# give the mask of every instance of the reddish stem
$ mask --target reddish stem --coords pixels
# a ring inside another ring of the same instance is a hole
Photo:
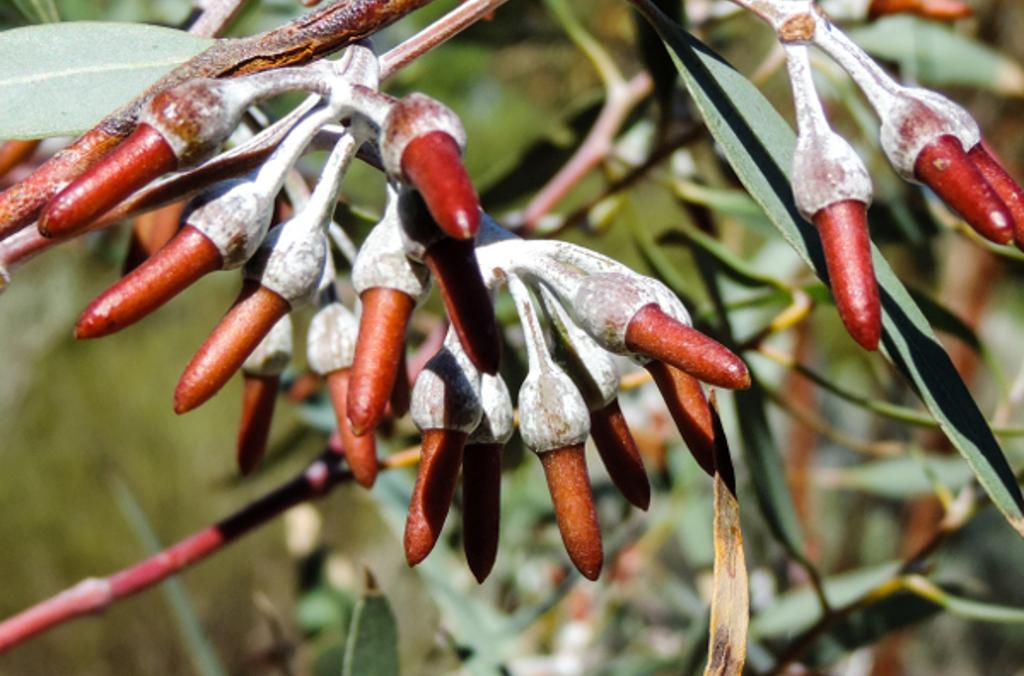
[[[0,194],[0,240],[34,222],[43,207],[62,187],[81,174],[122,140],[126,134],[108,131],[101,127],[95,127],[38,168],[27,178]]]
[[[959,0],[872,0],[869,10],[869,17],[873,19],[886,15],[900,13],[912,13],[932,20],[951,21],[969,17],[974,13],[971,6]]]
[[[32,637],[71,620],[101,611],[117,601],[142,591],[195,564],[257,527],[294,506],[324,494],[339,483],[351,479],[351,474],[324,460],[317,460],[301,474],[279,488],[215,525],[202,530],[157,554],[104,579],[87,579],[59,594],[28,609],[0,623],[0,653],[7,651]]]

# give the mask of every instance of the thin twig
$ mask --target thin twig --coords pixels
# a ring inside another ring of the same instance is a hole
[[[574,155],[531,201],[524,212],[522,227],[518,233],[526,237],[537,228],[542,218],[547,214],[593,169],[600,165],[614,149],[614,141],[631,111],[651,93],[654,82],[645,70],[623,84],[609,89],[607,97],[595,123]]]
[[[467,0],[460,5],[418,33],[387,52],[380,59],[380,78],[384,81],[423,55],[483,19],[490,19],[494,12],[509,0]]]
[[[31,607],[0,623],[0,654],[35,636],[74,619],[102,611],[117,601],[140,592],[197,563],[294,506],[321,497],[338,485],[353,480],[353,474],[343,467],[338,454],[327,451],[296,477],[227,518],[182,540],[159,553],[103,579],[89,578],[46,600]],[[413,448],[391,456],[379,463],[382,471],[415,465],[419,459],[419,448]]]
[[[189,28],[189,32],[199,36],[214,37],[221,35],[246,4],[249,0],[203,0],[197,4],[201,5],[202,12]]]

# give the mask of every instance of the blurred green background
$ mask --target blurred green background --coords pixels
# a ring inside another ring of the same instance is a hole
[[[370,493],[348,486],[255,532],[180,577],[180,588],[150,591],[40,637],[0,658],[1,674],[250,673],[337,673],[351,614],[370,570],[395,613],[403,673],[682,674],[703,668],[712,556],[710,484],[688,457],[649,383],[623,395],[624,407],[648,462],[656,491],[648,514],[628,509],[592,455],[592,472],[605,538],[606,568],[600,583],[581,583],[567,565],[537,462],[512,442],[503,489],[503,532],[496,570],[480,587],[463,564],[456,509],[436,552],[414,571],[403,562],[401,532],[413,471],[388,472]],[[296,473],[323,447],[325,403],[318,399],[301,408],[279,400],[269,461],[253,478],[236,480],[233,451],[241,392],[238,378],[201,409],[179,418],[170,410],[173,387],[185,363],[237,293],[236,275],[211,275],[138,326],[96,342],[74,342],[70,332],[80,309],[118,277],[128,232],[122,228],[71,243],[22,267],[0,299],[0,455],[4,517],[0,522],[0,616],[6,617],[86,577],[108,574],[146,555],[146,528],[166,545],[234,511]],[[930,532],[941,514],[932,497],[935,481],[958,490],[971,475],[937,437],[869,413],[756,356],[752,363],[774,392],[813,411],[828,427],[814,432],[778,407],[768,408],[774,440],[783,455],[810,559],[825,577],[846,574],[835,593],[857,593]],[[494,17],[406,69],[388,88],[395,94],[421,90],[451,105],[464,119],[470,140],[467,162],[489,209],[500,215],[519,209],[578,143],[603,96],[600,78],[540,2],[513,0]],[[1020,397],[1021,261],[987,253],[949,228],[918,189],[898,182],[879,159],[866,109],[841,78],[825,79],[836,123],[863,152],[875,175],[878,205],[872,213],[874,236],[905,280],[958,314],[991,356],[987,363],[955,338],[948,343],[984,412]],[[705,323],[716,317],[693,247],[652,243],[695,221],[694,187],[705,187],[717,238],[755,270],[816,288],[810,274],[742,193],[703,133],[687,149],[615,199],[602,201],[587,227],[572,228],[563,236],[608,253],[646,274],[672,275]],[[992,145],[1020,177],[1024,161],[1022,118],[1024,5],[978,0],[976,17],[956,25],[956,38],[993,51],[954,68],[955,50],[928,49],[937,27],[924,21],[857,28],[904,77],[937,86],[972,108]],[[974,621],[901,597],[894,608],[869,615],[813,646],[811,661],[830,674],[1023,674],[1024,636],[1019,624]],[[773,537],[753,499],[748,467],[737,461],[755,625],[749,664],[754,673],[770,668],[772,652],[818,616],[803,573]],[[949,581],[962,596],[1023,608],[1024,542],[989,508],[952,536],[935,561],[934,579]],[[774,342],[844,389],[914,407],[914,396],[879,358],[864,356],[846,336],[832,306],[823,301],[808,321]],[[772,61],[772,35],[749,16],[700,20],[714,3],[690,1],[700,36],[725,54],[790,117],[787,82]],[[628,76],[643,68],[627,3],[602,0],[569,4]],[[187,0],[56,0],[63,20],[142,21],[178,26],[192,9]],[[785,306],[779,299],[744,307],[745,289],[723,280],[732,329],[742,341]],[[302,11],[295,0],[253,1],[231,32],[245,35],[276,26]],[[370,170],[357,169],[345,187],[346,200],[372,211],[381,205],[381,182]],[[442,1],[384,32],[377,45],[390,47],[454,3]],[[620,167],[585,180],[557,210],[563,214],[590,203]],[[654,133],[657,110],[640,109],[620,153],[644,147]],[[408,421],[398,423],[384,447],[397,451],[416,442]],[[720,398],[735,457],[740,445],[732,399]],[[27,23],[12,3],[2,3],[0,27]],[[1024,444],[1011,437],[1003,445],[1016,468],[1024,461]],[[508,370],[522,371],[512,334]],[[420,336],[439,307],[435,301],[424,312]],[[858,453],[836,431],[861,441]]]

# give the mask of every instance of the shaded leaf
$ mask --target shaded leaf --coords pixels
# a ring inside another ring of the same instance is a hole
[[[890,498],[904,498],[933,494],[933,486],[929,473],[944,485],[954,491],[968,484],[972,477],[970,470],[960,459],[953,457],[940,457],[925,458],[901,457],[861,463],[855,466],[822,470],[818,476],[825,487],[861,491]]]
[[[399,672],[398,641],[396,618],[387,599],[376,586],[371,576],[368,574],[367,590],[357,603],[353,613],[346,643],[345,654],[342,672],[343,676],[397,676]]]
[[[709,128],[739,178],[785,238],[824,281],[828,279],[820,241],[814,228],[801,218],[794,205],[788,177],[795,141],[793,132],[756,87],[703,44],[668,21],[644,0],[635,0],[673,51],[685,82],[702,113]],[[872,254],[883,305],[883,351],[911,383],[952,444],[964,456],[990,497],[1017,531],[1024,534],[1024,497],[995,437],[953,365],[917,305],[876,248]]]
[[[0,63],[0,139],[24,139],[77,135],[94,125],[107,114],[129,101],[164,74],[209,46],[211,41],[182,31],[139,24],[86,22],[71,22],[26,27],[0,33],[0,51],[5,57]]]

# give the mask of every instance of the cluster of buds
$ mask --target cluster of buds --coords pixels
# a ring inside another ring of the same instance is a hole
[[[898,174],[906,180],[927,185],[983,237],[1002,245],[1014,242],[1024,249],[1024,192],[985,146],[977,123],[963,108],[933,91],[902,86],[885,73],[866,53],[839,30],[808,0],[735,0],[771,24],[785,50],[794,97],[799,132],[793,167],[793,190],[798,210],[819,230],[832,287],[841,318],[854,339],[867,350],[877,349],[881,333],[881,312],[868,232],[867,209],[873,196],[869,172],[850,145],[830,128],[813,82],[809,45],[818,47],[848,73],[867,98],[881,120],[881,147]],[[887,3],[906,12],[906,3]]]
[[[614,355],[629,357],[650,371],[694,457],[707,472],[714,473],[712,416],[700,381],[725,388],[744,388],[751,382],[744,363],[725,347],[691,327],[689,315],[676,296],[657,280],[641,276],[611,259],[566,242],[521,240],[484,214],[474,256],[489,296],[507,287],[523,330],[529,370],[517,396],[520,437],[542,462],[561,535],[571,560],[585,577],[596,579],[603,562],[600,531],[588,478],[584,445],[591,436],[611,479],[630,503],[645,510],[650,501],[650,487],[639,452],[617,401],[619,378]],[[463,477],[464,545],[469,566],[480,581],[492,567],[497,548],[501,448],[512,434],[512,399],[501,376],[480,370],[468,350],[466,340],[453,329],[446,338],[444,349],[429,362],[414,384],[411,403],[412,418],[423,433],[422,461],[406,524],[405,547],[411,565],[423,560],[435,545],[455,492],[460,465]],[[413,194],[399,209],[404,222],[414,226],[406,232],[406,253],[422,250],[429,223]],[[490,296],[474,307],[482,314],[492,308]]]
[[[280,380],[292,352],[291,310],[308,303],[318,306],[307,333],[308,365],[326,384],[337,422],[340,451],[358,483],[371,488],[379,468],[374,432],[387,415],[410,415],[422,433],[421,461],[407,520],[405,550],[411,566],[423,560],[435,545],[462,475],[466,556],[473,573],[483,581],[497,555],[502,449],[514,432],[513,397],[499,372],[502,338],[494,309],[494,294],[508,288],[525,334],[530,370],[518,394],[519,431],[525,444],[541,458],[563,540],[574,564],[587,578],[596,578],[603,564],[601,537],[586,467],[584,444],[591,435],[612,480],[631,503],[646,510],[651,492],[640,455],[616,399],[619,377],[613,354],[629,357],[650,370],[695,458],[708,473],[714,473],[712,416],[700,381],[732,389],[750,385],[744,363],[725,347],[691,327],[688,312],[663,284],[635,273],[611,259],[564,242],[521,240],[485,215],[461,160],[467,138],[456,114],[421,93],[397,99],[379,92],[379,63],[368,44],[356,44],[338,60],[225,80],[197,79],[164,91],[148,102],[133,133],[50,200],[37,221],[41,236],[63,239],[88,230],[119,204],[189,185],[194,195],[181,213],[178,232],[87,307],[76,324],[77,338],[99,338],[133,325],[210,272],[241,268],[244,280],[240,295],[185,368],[174,394],[174,410],[184,414],[210,399],[240,369],[245,380],[236,458],[242,474],[253,471],[264,454]],[[386,210],[356,253],[332,217],[346,169],[357,155],[382,170],[388,181]],[[317,97],[264,133],[278,134],[275,148],[254,166],[224,161],[225,156],[242,156],[258,136],[215,158],[255,101],[298,88]],[[411,384],[406,367],[406,332],[413,309],[429,295],[432,281],[438,288],[451,324],[443,347]],[[296,163],[308,149],[325,145],[331,150],[314,190],[290,190],[290,215],[281,219],[278,199]],[[354,309],[342,303],[331,250],[332,243],[352,259],[351,281],[358,298]]]

